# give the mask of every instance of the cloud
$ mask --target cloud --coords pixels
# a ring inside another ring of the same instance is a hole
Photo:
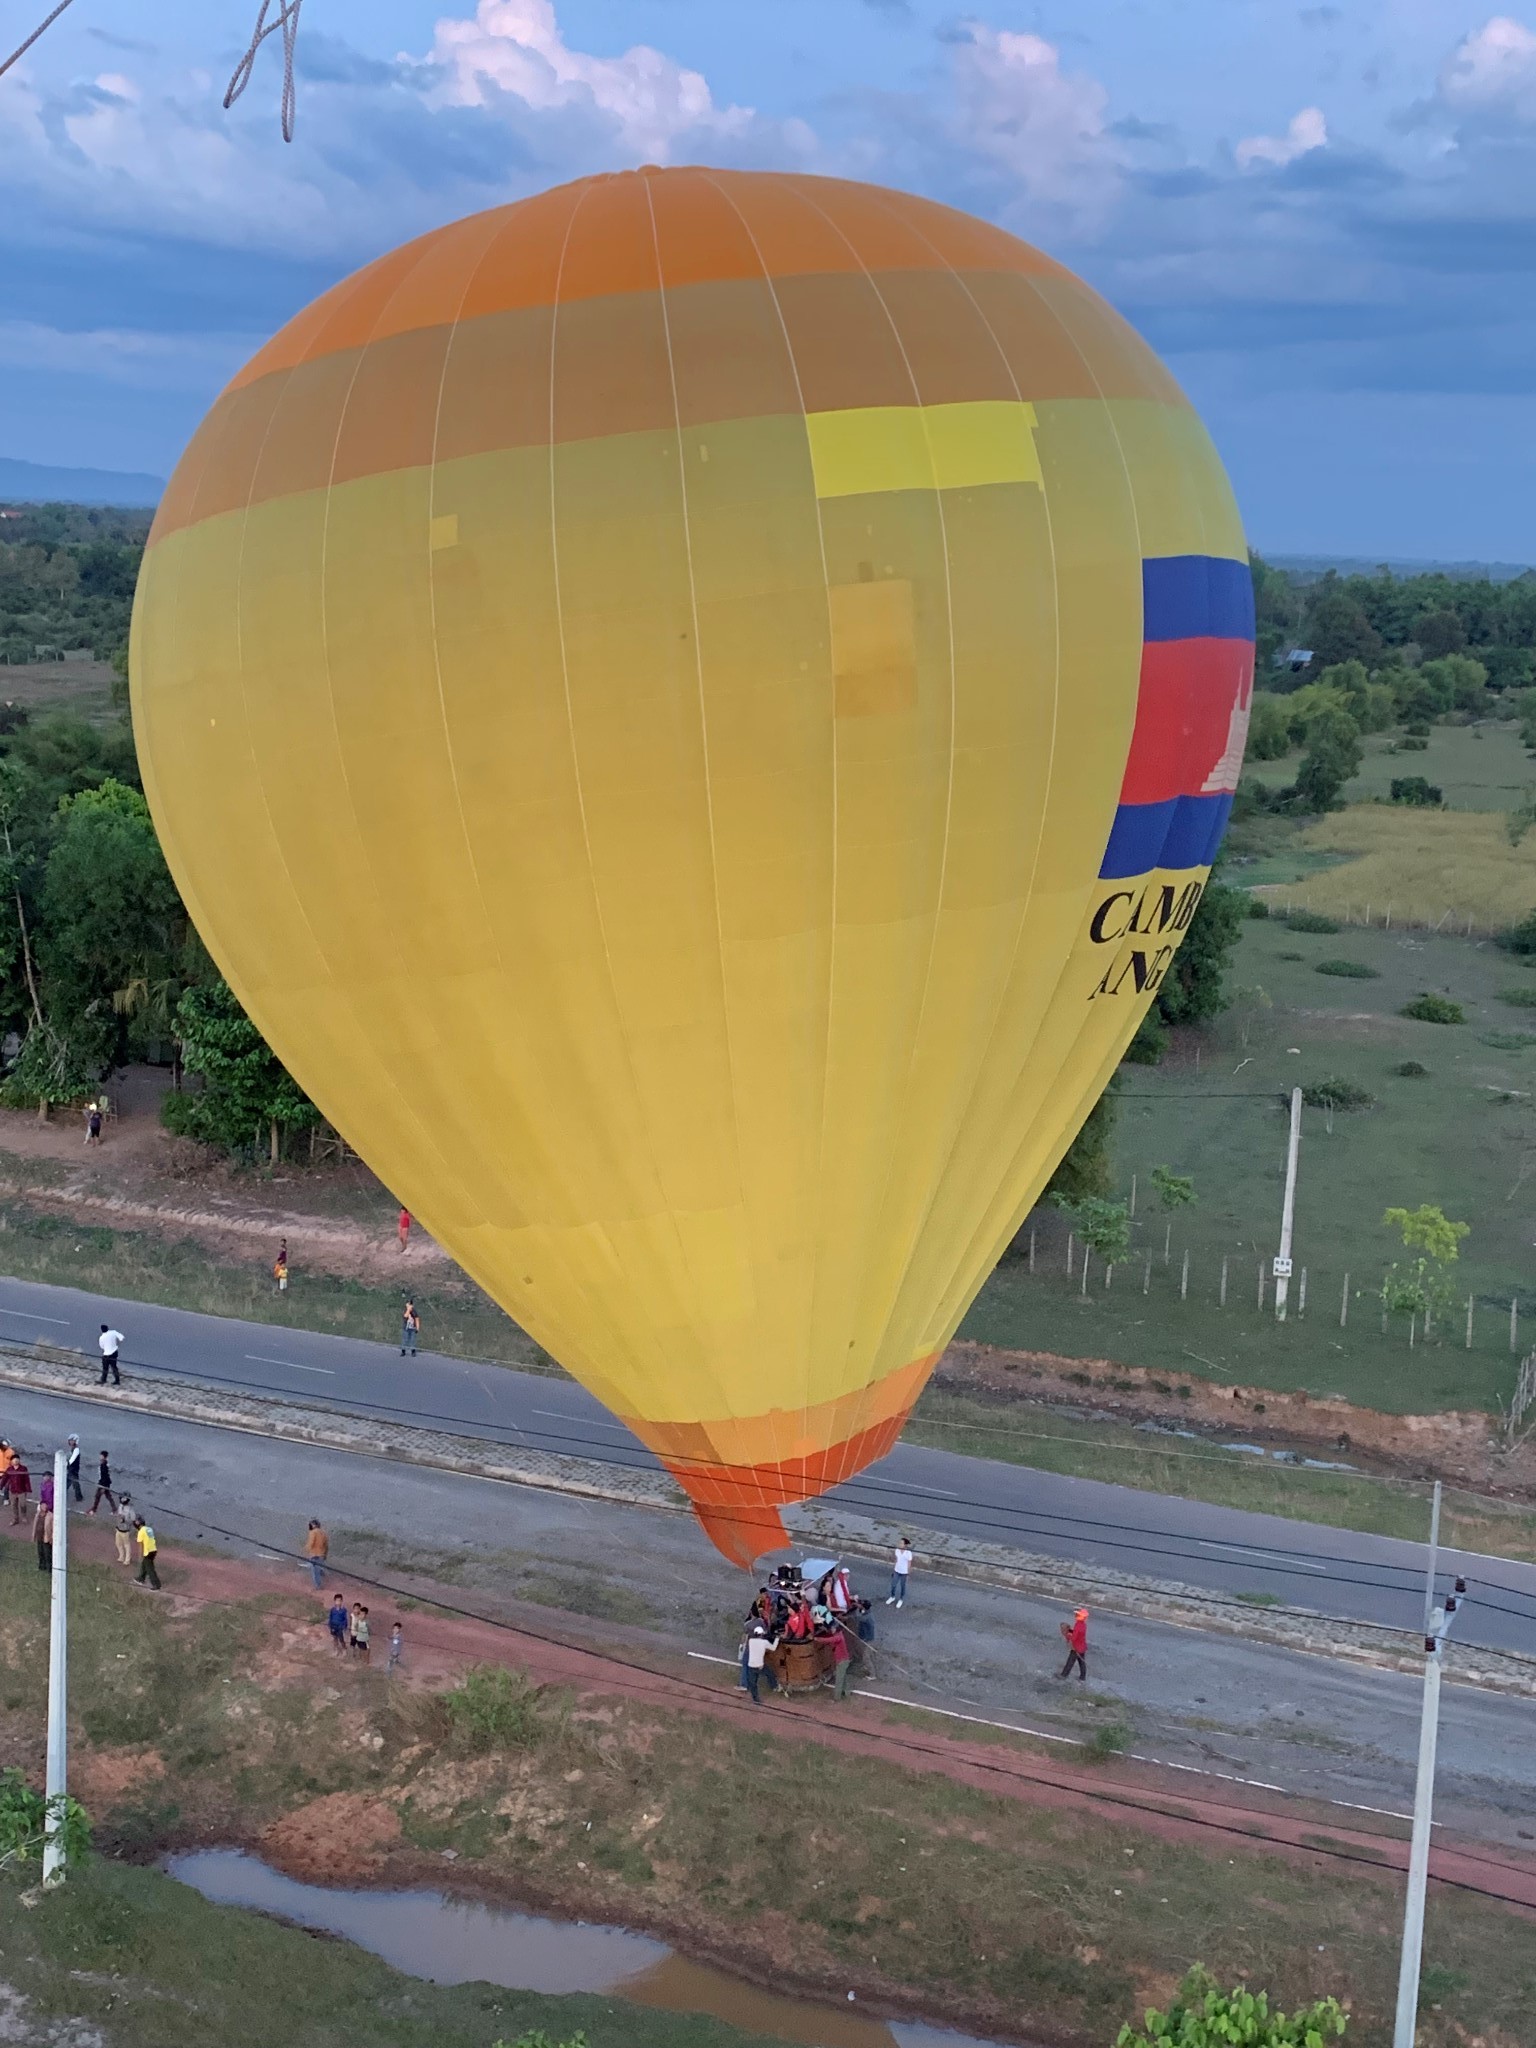
[[[646,45],[636,45],[617,58],[596,57],[572,50],[560,32],[552,0],[480,0],[473,19],[443,19],[437,25],[432,56],[441,77],[429,96],[436,104],[489,107],[504,95],[537,112],[573,109],[591,113],[610,124],[619,147],[659,161],[667,159],[676,140],[686,135],[741,136],[754,121],[749,108],[716,106],[705,77]]]
[[[1454,115],[1503,117],[1521,122],[1536,122],[1536,33],[1509,16],[1496,16],[1466,36],[1445,61],[1439,76],[1438,97],[1440,105]]]
[[[128,328],[65,329],[31,321],[0,320],[0,369],[15,371],[44,370],[55,375],[75,375],[140,389],[184,390],[189,381],[223,383],[260,346],[261,335],[171,334]]]
[[[1301,110],[1292,118],[1283,136],[1253,136],[1238,142],[1234,153],[1239,169],[1248,169],[1260,164],[1283,168],[1312,151],[1326,147],[1329,139],[1325,117],[1321,109],[1313,106]]]

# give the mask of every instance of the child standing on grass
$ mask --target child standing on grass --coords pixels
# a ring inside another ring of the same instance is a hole
[[[401,1623],[397,1620],[392,1624],[388,1648],[387,1671],[391,1673],[403,1667],[403,1633]]]
[[[352,1646],[358,1661],[366,1663],[370,1662],[370,1631],[367,1606],[359,1605],[354,1608],[352,1616]]]
[[[350,1636],[351,1618],[343,1594],[336,1592],[327,1616],[327,1625],[335,1653],[339,1659],[345,1657]]]

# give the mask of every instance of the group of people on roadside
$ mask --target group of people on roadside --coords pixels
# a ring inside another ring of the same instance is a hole
[[[0,1436],[0,1500],[10,1499],[12,1527],[19,1526],[29,1515],[39,1571],[51,1572],[57,1513],[66,1510],[70,1501],[84,1505],[81,1477],[82,1453],[78,1437],[71,1433],[66,1444],[64,1501],[56,1501],[54,1472],[46,1471],[34,1496],[31,1473],[22,1453]],[[100,1450],[95,1492],[86,1517],[94,1517],[104,1502],[114,1517],[115,1555],[119,1564],[130,1565],[138,1558],[137,1582],[161,1590],[157,1567],[158,1543],[152,1526],[135,1510],[130,1493],[114,1491],[109,1451]]]
[[[793,1585],[785,1577],[760,1587],[749,1609],[739,1649],[741,1683],[754,1703],[760,1703],[763,1682],[774,1695],[786,1687],[791,1646],[806,1643],[823,1643],[830,1658],[830,1677],[837,1700],[846,1699],[855,1662],[864,1660],[865,1646],[873,1640],[872,1603],[854,1593],[846,1568],[834,1564],[807,1590],[805,1581]]]

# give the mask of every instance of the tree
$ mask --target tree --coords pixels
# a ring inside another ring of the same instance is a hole
[[[1427,660],[1456,653],[1467,645],[1467,634],[1459,614],[1449,607],[1422,612],[1414,622],[1413,636]]]
[[[172,1008],[181,991],[176,969],[186,943],[188,919],[168,870],[143,795],[109,777],[96,787],[61,800],[56,838],[46,861],[40,896],[43,925],[39,949],[50,1014],[59,1026],[98,1045],[101,1060],[123,1058],[128,1019],[145,1006],[140,992],[165,984],[162,1008]]]
[[[1297,804],[1306,809],[1322,812],[1335,808],[1344,785],[1357,773],[1362,759],[1359,727],[1348,714],[1333,709],[1321,712],[1308,727],[1306,749],[1294,785]]]
[[[1185,1978],[1167,2014],[1150,2008],[1144,2015],[1144,2032],[1130,2025],[1120,2028],[1115,2048],[1324,2048],[1329,2040],[1345,2035],[1349,2019],[1335,1997],[1326,1997],[1290,2015],[1270,2009],[1267,1992],[1252,1993],[1240,1985],[1227,1995],[1204,1968],[1197,1965]]]
[[[1130,1241],[1129,1210],[1125,1202],[1088,1194],[1071,1201],[1057,1198],[1057,1203],[1073,1220],[1074,1232],[1090,1251],[1098,1255],[1108,1267],[1127,1257]]]
[[[1227,1005],[1226,972],[1246,914],[1246,895],[1212,878],[1206,886],[1185,936],[1159,989],[1155,1008],[1163,1023],[1172,1026],[1205,1022],[1218,1015]]]
[[[1358,601],[1335,586],[1330,588],[1326,578],[1309,607],[1305,625],[1306,641],[1313,651],[1313,673],[1318,673],[1332,664],[1360,659],[1369,667],[1381,653],[1382,642]]]
[[[1153,1167],[1151,1178],[1160,1206],[1167,1213],[1194,1203],[1197,1199],[1193,1177],[1175,1174],[1167,1165]]]
[[[1066,1207],[1089,1197],[1107,1196],[1113,1180],[1110,1150],[1117,1114],[1116,1094],[1119,1076],[1114,1076],[1092,1109],[1045,1188],[1044,1197]]]
[[[266,1149],[271,1164],[278,1163],[284,1134],[318,1125],[321,1117],[265,1043],[226,984],[221,979],[210,985],[187,988],[177,1004],[176,1017],[186,1069],[202,1078],[203,1088],[195,1093],[167,1095],[161,1112],[171,1128],[241,1156]]]
[[[1471,1229],[1466,1223],[1449,1220],[1438,1206],[1423,1204],[1414,1209],[1390,1208],[1384,1212],[1383,1225],[1398,1232],[1405,1250],[1417,1255],[1405,1263],[1395,1262],[1384,1279],[1382,1293],[1384,1308],[1389,1313],[1404,1313],[1423,1318],[1426,1336],[1434,1316],[1448,1312],[1453,1296],[1447,1268],[1459,1258],[1460,1245]]]
[[[1293,745],[1289,708],[1294,699],[1277,696],[1267,691],[1256,690],[1253,697],[1247,747],[1248,756],[1256,760],[1270,760],[1283,758]]]

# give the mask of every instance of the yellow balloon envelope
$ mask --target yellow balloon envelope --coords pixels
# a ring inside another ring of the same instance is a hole
[[[1001,230],[924,200],[843,181],[687,168],[593,178],[443,228],[362,269],[296,318],[234,379],[190,444],[156,518],[135,612],[131,687],[145,783],[172,869],[208,946],[255,1022],[323,1112],[472,1275],[668,1464],[722,1549],[745,1562],[782,1537],[779,1506],[821,1492],[886,1452],[965,1310],[1117,1065],[1197,906],[1237,781],[1252,689],[1253,599],[1240,523],[1221,466],[1193,410],[1141,340],[1072,274]]]

